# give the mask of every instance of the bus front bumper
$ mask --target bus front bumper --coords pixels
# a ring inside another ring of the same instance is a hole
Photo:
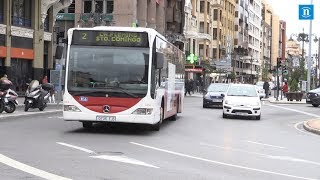
[[[156,118],[155,114],[153,113],[150,115],[138,115],[130,114],[126,115],[118,114],[107,114],[89,113],[91,114],[80,112],[72,112],[64,111],[63,113],[63,117],[65,121],[80,121],[82,122],[87,121],[94,122],[98,123],[99,122],[126,123],[130,123],[147,124],[156,124],[159,120],[161,118]]]

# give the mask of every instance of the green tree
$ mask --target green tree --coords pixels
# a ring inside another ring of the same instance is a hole
[[[268,79],[269,71],[267,67],[264,67],[262,70],[262,80],[265,81]]]
[[[296,79],[292,79],[289,84],[290,92],[295,92],[299,90],[299,88],[298,83]]]

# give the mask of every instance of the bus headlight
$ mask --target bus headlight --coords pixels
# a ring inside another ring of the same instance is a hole
[[[73,105],[64,105],[64,111],[77,112],[81,112],[81,110],[77,107]]]
[[[140,108],[136,109],[133,113],[132,111],[132,114],[139,115],[148,115],[152,114],[153,108]]]

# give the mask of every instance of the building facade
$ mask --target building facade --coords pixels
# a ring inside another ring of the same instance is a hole
[[[267,0],[263,0],[262,3],[262,23],[261,21],[262,29],[262,40],[261,55],[260,60],[261,58],[262,69],[269,70],[271,70],[271,54],[272,34],[272,16],[273,12],[272,7],[265,1]]]
[[[49,70],[53,68],[54,60],[53,56],[54,54],[52,33],[53,31],[52,26],[55,20],[53,14],[61,7],[68,5],[69,1],[63,0],[62,1],[56,0],[0,0],[0,76],[7,74],[10,80],[12,81],[16,91],[21,92],[25,91],[27,82],[31,79],[36,79],[41,80],[44,75],[48,75]]]

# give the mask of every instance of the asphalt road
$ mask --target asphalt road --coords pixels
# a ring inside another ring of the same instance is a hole
[[[49,107],[44,114],[6,118],[0,118],[0,179],[10,180],[15,179],[65,179],[98,180],[157,179],[187,180],[192,179],[209,180],[224,179],[228,180],[251,179],[267,180],[274,179],[320,179],[320,158],[319,154],[320,144],[320,136],[311,134],[303,130],[300,122],[320,116],[319,109],[306,105],[276,105],[264,103],[262,111],[262,117],[261,121],[245,119],[222,119],[222,110],[213,108],[207,109],[202,108],[202,99],[197,97],[185,97],[184,111],[179,117],[177,121],[166,121],[159,132],[147,131],[139,127],[126,125],[107,127],[98,124],[92,131],[83,129],[81,123],[62,121],[62,112],[52,112],[57,107]],[[0,117],[6,116],[3,113]]]

